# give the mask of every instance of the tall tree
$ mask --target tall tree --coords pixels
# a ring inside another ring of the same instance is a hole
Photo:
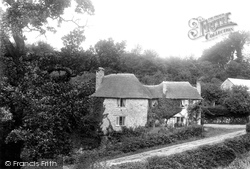
[[[5,168],[3,161],[7,160],[10,161],[21,161],[20,156],[23,146],[25,146],[24,139],[16,139],[22,136],[15,133],[25,124],[25,115],[32,106],[29,104],[35,101],[30,102],[28,97],[30,92],[32,93],[29,88],[31,82],[35,82],[30,80],[31,77],[43,76],[42,74],[37,76],[37,62],[30,62],[27,58],[27,54],[25,48],[25,31],[37,31],[44,35],[48,31],[56,32],[56,28],[52,27],[48,24],[48,18],[59,22],[66,21],[63,17],[64,9],[71,6],[71,0],[63,0],[65,1],[57,0],[51,1],[45,0],[37,1],[29,0],[25,1],[7,0],[3,0],[3,4],[6,8],[2,14],[1,25],[1,39],[4,49],[1,53],[1,61],[5,64],[4,75],[4,80],[0,88],[1,92],[0,106],[5,108],[12,114],[12,118],[8,122],[0,120],[1,136],[2,136],[0,146],[0,167]],[[94,8],[92,4],[89,0],[76,0],[75,12],[80,13],[86,13],[92,15],[94,12]],[[75,23],[80,29],[85,28],[75,22],[72,19],[71,22]],[[49,70],[45,74],[49,75]],[[20,168],[20,166],[16,166],[16,168]]]
[[[115,43],[113,39],[111,38],[107,39],[109,40],[101,40],[97,42],[94,48],[99,58],[100,64],[100,66],[108,68],[106,67],[108,67],[114,70],[116,70],[120,69],[120,58],[121,56],[125,51],[126,44],[125,41]]]
[[[239,62],[241,62],[245,59],[242,52],[244,48],[244,46],[249,44],[250,40],[250,33],[248,32],[243,31],[239,32],[235,32],[229,35],[228,39],[230,40],[229,44],[233,47],[234,51],[234,52],[236,55],[237,59],[235,59]]]
[[[229,35],[228,38],[227,38],[222,41],[217,43],[213,46],[208,49],[204,50],[204,51],[200,59],[204,61],[210,61],[211,63],[220,65],[222,67],[226,64],[231,60],[234,60],[235,54],[237,58],[235,59],[239,62],[242,62],[244,59],[244,55],[243,57],[242,50],[243,50],[245,45],[249,44],[250,39],[250,35],[249,32],[239,31],[238,32],[234,32]]]

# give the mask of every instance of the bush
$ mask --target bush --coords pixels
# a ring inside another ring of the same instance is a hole
[[[144,127],[139,126],[139,127],[134,128],[130,127],[131,128],[124,127],[123,126],[121,131],[113,131],[109,133],[109,141],[111,141],[111,143],[121,142],[124,138],[137,137],[139,137],[147,133],[148,129]]]
[[[248,135],[245,135],[231,139],[228,139],[224,141],[224,144],[230,148],[234,150],[234,152],[238,155],[246,153],[250,151],[250,136]]]
[[[249,133],[250,133],[250,122],[246,124],[246,132]]]
[[[85,151],[81,154],[77,156],[76,161],[76,165],[75,169],[80,169],[84,168],[86,169],[90,168],[94,168],[95,164],[99,162],[100,162],[100,153],[96,150],[88,150],[86,151]]]
[[[174,169],[178,168],[183,169],[191,169],[195,168],[204,169],[209,169],[220,166],[225,166],[230,164],[236,157],[236,156],[233,151],[233,150],[222,144],[218,144],[216,145],[209,145],[193,150],[184,152],[179,154],[175,154],[170,156],[164,157],[153,157],[148,159],[149,167],[151,169]]]

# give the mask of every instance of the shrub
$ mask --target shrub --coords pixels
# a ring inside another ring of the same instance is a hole
[[[246,132],[249,133],[250,133],[250,122],[246,124]]]
[[[178,168],[185,169],[191,169],[195,168],[204,169],[209,169],[220,166],[225,166],[231,163],[236,157],[236,156],[233,151],[233,150],[222,144],[218,144],[216,145],[209,145],[193,150],[165,157],[153,157],[148,159],[149,167],[151,169],[174,169]]]
[[[121,131],[113,131],[109,133],[109,141],[111,141],[111,143],[121,142],[124,138],[135,137],[139,137],[147,133],[148,129],[144,127],[139,126],[139,127],[134,128],[130,127],[131,128],[124,127],[123,126]]]
[[[238,155],[246,153],[250,151],[250,136],[248,135],[245,135],[231,139],[228,139],[225,141],[224,142],[225,145],[234,150],[234,152]]]

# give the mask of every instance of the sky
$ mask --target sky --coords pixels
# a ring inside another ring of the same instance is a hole
[[[188,31],[191,29],[188,24],[189,20],[193,18],[202,17],[205,19],[224,13],[231,12],[230,20],[238,24],[234,29],[235,31],[240,30],[250,31],[250,21],[248,16],[250,16],[249,3],[247,0],[211,0],[207,1],[195,0],[153,0],[91,0],[95,8],[95,15],[91,16],[79,16],[82,20],[78,22],[83,25],[87,24],[85,31],[86,40],[84,41],[82,45],[84,49],[88,49],[90,45],[93,46],[100,40],[111,38],[116,42],[126,41],[126,50],[129,51],[139,45],[141,46],[143,50],[153,50],[157,52],[160,57],[176,56],[179,57],[187,57],[192,55],[197,58],[201,56],[203,50],[208,48],[224,38],[223,37],[208,41],[203,38],[192,40],[188,38]],[[30,43],[40,40],[46,41],[59,50],[63,46],[61,38],[64,35],[74,28],[73,23],[64,23],[56,34],[48,33],[46,37],[42,37],[37,34],[33,34],[29,33],[27,37]],[[65,12],[65,17],[72,18],[73,14],[71,9],[67,9]]]

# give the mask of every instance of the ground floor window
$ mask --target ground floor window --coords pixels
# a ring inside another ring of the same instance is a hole
[[[124,126],[125,124],[125,116],[119,116],[117,117],[116,118],[116,125],[119,126]]]
[[[184,117],[176,117],[175,121],[176,119],[174,126],[175,127],[183,127],[184,125]]]
[[[184,119],[184,117],[177,117],[177,123],[183,123]]]

